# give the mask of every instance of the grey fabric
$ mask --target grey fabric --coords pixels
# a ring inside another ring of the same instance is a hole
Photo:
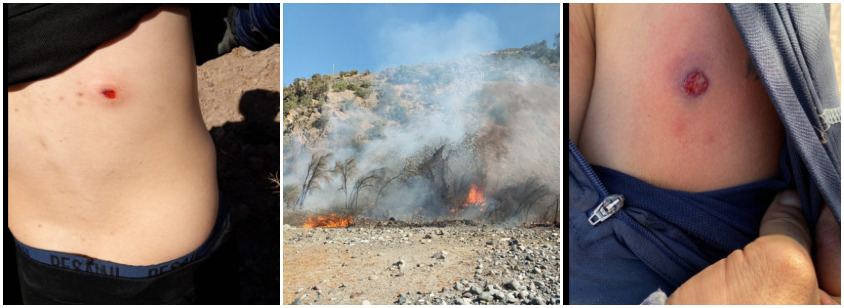
[[[822,4],[726,4],[734,20],[761,77],[785,127],[787,143],[791,157],[792,173],[804,206],[804,213],[813,229],[825,200],[840,225],[840,173],[840,121],[840,100],[829,38],[829,8]]]

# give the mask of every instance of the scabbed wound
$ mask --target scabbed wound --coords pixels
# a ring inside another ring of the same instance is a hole
[[[101,93],[106,97],[110,99],[114,99],[116,97],[116,93],[114,90],[110,89],[106,89],[101,91]]]
[[[686,76],[683,87],[684,92],[688,95],[694,97],[698,96],[704,93],[708,88],[708,79],[706,75],[702,72],[698,71],[694,71]]]

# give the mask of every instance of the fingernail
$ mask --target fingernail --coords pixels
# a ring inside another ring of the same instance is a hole
[[[800,201],[799,197],[796,192],[797,191],[792,190],[789,190],[782,192],[779,197],[778,202],[783,205],[794,207],[800,207]]]

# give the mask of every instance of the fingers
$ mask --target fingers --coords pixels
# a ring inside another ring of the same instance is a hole
[[[822,296],[819,291],[814,267],[807,248],[812,246],[811,236],[803,215],[798,196],[794,191],[786,191],[779,195],[764,215],[760,229],[760,237],[741,250],[735,251],[725,258],[708,267],[687,281],[668,298],[668,304],[819,304]],[[822,299],[828,303],[832,298],[827,296]]]
[[[776,199],[771,205],[763,217],[760,228],[760,237],[776,234],[788,236],[796,241],[809,252],[812,246],[811,233],[803,215],[799,197],[795,190],[786,190],[778,195]]]
[[[814,257],[816,272],[818,279],[819,286],[830,295],[834,297],[841,297],[841,265],[840,261],[841,253],[841,237],[840,228],[828,206],[825,206],[821,212],[816,229],[815,253]]]
[[[820,299],[820,305],[840,305],[840,297],[837,297],[831,296],[827,293],[822,290],[819,291]]]

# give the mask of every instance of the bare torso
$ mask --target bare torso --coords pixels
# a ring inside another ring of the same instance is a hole
[[[570,27],[571,65],[570,136],[590,163],[615,169],[664,188],[696,192],[725,188],[777,176],[779,156],[783,138],[782,126],[761,81],[752,68],[747,51],[725,6],[716,4],[692,5],[655,5],[610,5],[572,6]],[[708,78],[708,86],[696,97],[685,92],[685,78],[695,72],[701,72]],[[594,37],[594,50],[590,51],[590,41]],[[590,63],[594,63],[594,71],[590,71]]]
[[[8,94],[8,149],[9,227],[15,237],[23,243],[38,248],[84,255],[104,260],[133,265],[151,265],[178,258],[196,249],[206,240],[213,226],[217,208],[217,190],[214,146],[202,120],[198,104],[196,72],[188,10],[183,7],[165,6],[148,15],[131,31],[104,44],[89,56],[63,71],[46,79],[10,87]]]

